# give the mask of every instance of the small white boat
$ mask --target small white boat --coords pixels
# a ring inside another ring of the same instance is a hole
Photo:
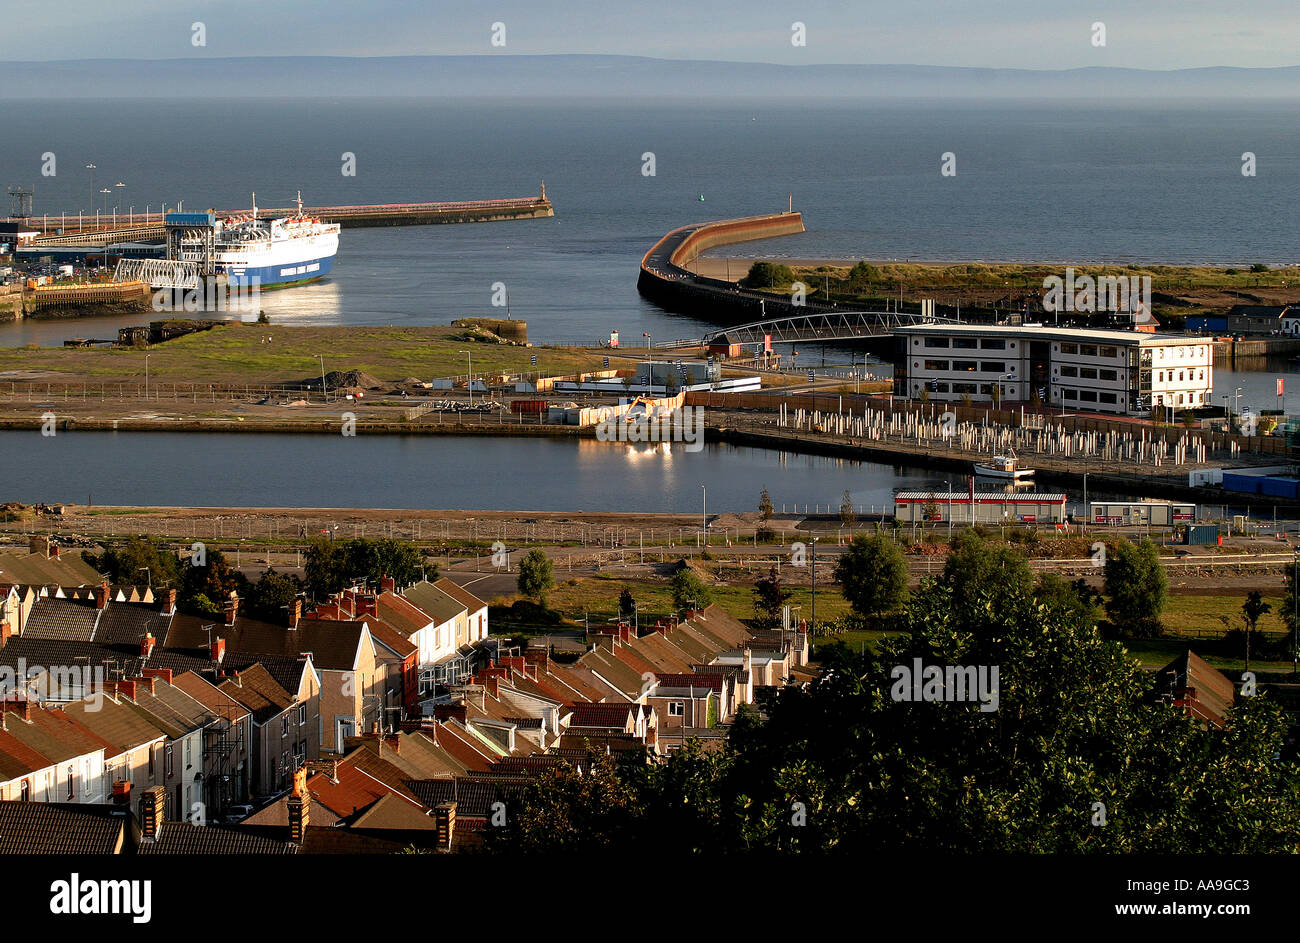
[[[994,456],[988,463],[974,463],[974,470],[977,476],[1007,480],[1016,482],[1024,478],[1031,478],[1034,474],[1034,469],[1023,468],[1019,467],[1018,458],[1013,450],[1006,455]]]

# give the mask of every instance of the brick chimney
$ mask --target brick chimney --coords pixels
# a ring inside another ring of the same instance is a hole
[[[156,639],[151,633],[147,633],[140,641],[140,657],[146,660],[150,658],[154,649],[156,643]]]
[[[33,535],[29,537],[29,550],[30,554],[39,555],[49,559],[50,553],[51,542],[49,537],[40,535]]]
[[[165,615],[172,615],[176,612],[177,590],[173,589],[169,589],[164,591],[161,597],[162,602],[160,612]]]
[[[387,576],[382,576],[380,582],[381,593],[384,592],[394,592],[396,591],[394,578]]]
[[[287,624],[289,629],[297,629],[302,616],[302,601],[301,597],[295,597],[288,607],[288,613]]]
[[[495,699],[499,699],[499,678],[495,676],[490,676],[482,679],[482,683],[489,695]]]
[[[108,603],[109,595],[109,584],[105,581],[94,588],[94,594],[95,606],[97,610],[101,610],[105,609]]]
[[[12,710],[20,715],[23,720],[30,721],[31,717],[31,702],[29,698],[19,698],[15,697],[6,699],[3,704],[4,711]]]
[[[453,801],[446,801],[436,804],[434,811],[437,844],[440,849],[450,851],[454,834],[457,803]]]
[[[156,689],[157,677],[154,675],[145,675],[131,679],[131,683],[136,685],[140,688],[147,688],[150,695],[156,694]]]
[[[225,602],[224,607],[225,626],[234,626],[238,613],[240,600],[236,593],[232,591],[229,597]]]
[[[139,820],[143,841],[154,842],[160,838],[164,819],[165,805],[165,791],[163,787],[158,786],[141,791],[139,805],[140,811]]]
[[[292,792],[286,801],[287,805],[289,832],[289,841],[294,844],[302,844],[309,823],[310,805],[310,797],[307,787],[307,771],[305,767],[294,770]]]
[[[155,677],[160,679],[166,684],[171,685],[173,682],[173,670],[169,668],[144,668],[142,673],[146,677],[153,678]]]
[[[49,547],[49,559],[59,559],[60,551],[59,544],[51,543]]]
[[[114,805],[124,805],[129,807],[132,784],[129,780],[115,780],[112,785],[112,800]]]
[[[366,616],[377,618],[377,596],[368,593],[366,594],[361,594],[356,597],[356,605],[354,611],[354,618],[359,619]]]
[[[550,667],[549,668],[550,659],[549,650],[543,649],[530,649],[525,652],[524,657],[526,662],[530,663],[536,666],[541,673],[549,673]]]
[[[214,664],[219,665],[223,662],[226,649],[226,640],[219,637],[210,643],[210,653],[211,659]]]

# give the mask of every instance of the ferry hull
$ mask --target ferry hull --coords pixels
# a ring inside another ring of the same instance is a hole
[[[333,255],[301,262],[260,266],[229,265],[226,269],[229,286],[250,286],[257,283],[263,290],[287,287],[308,283],[324,277],[331,272]]]

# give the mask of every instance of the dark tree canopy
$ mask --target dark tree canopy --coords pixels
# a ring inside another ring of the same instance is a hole
[[[554,587],[553,563],[539,547],[529,551],[520,562],[517,581],[518,590],[522,595],[536,600],[544,606],[546,594]]]
[[[431,564],[423,565],[423,555],[418,546],[408,541],[384,538],[374,539],[361,538],[339,541],[318,538],[312,541],[304,557],[305,585],[315,599],[321,600],[359,581],[378,586],[382,577],[391,577],[398,587],[410,585],[424,578],[437,579],[437,567]]]
[[[846,551],[840,557],[835,568],[835,579],[854,612],[860,616],[878,616],[890,611],[901,603],[907,592],[907,567],[904,555],[895,543],[883,535],[868,535],[858,534],[851,540]]]
[[[1240,697],[1222,729],[1195,720],[1153,695],[1151,677],[1121,646],[1015,582],[976,607],[957,605],[951,584],[927,581],[896,617],[903,634],[881,641],[878,654],[835,646],[821,654],[823,671],[813,683],[782,688],[759,715],[742,711],[722,749],[688,748],[660,763],[613,766],[603,758],[591,777],[561,772],[533,782],[511,810],[511,828],[489,836],[489,847],[498,850],[623,850],[653,846],[661,853],[768,851],[861,853],[1226,853],[1300,851],[1300,782],[1291,763],[1273,759],[1289,727],[1283,711],[1267,697]],[[920,658],[925,665],[998,667],[997,710],[986,713],[978,703],[894,699],[894,668]]]
[[[1168,579],[1156,544],[1148,538],[1136,544],[1122,537],[1107,547],[1104,568],[1107,613],[1112,623],[1119,631],[1141,636],[1156,635],[1160,627],[1159,621],[1168,597]]]
[[[754,589],[754,616],[753,623],[756,628],[773,628],[781,624],[783,607],[791,597],[791,592],[785,589],[776,567],[771,567],[766,577],[756,581]]]

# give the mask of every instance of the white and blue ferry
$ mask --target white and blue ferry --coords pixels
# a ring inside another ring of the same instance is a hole
[[[297,198],[298,212],[293,216],[258,220],[255,193],[250,214],[219,219],[205,213],[211,221],[209,231],[194,229],[185,231],[171,257],[180,261],[203,262],[206,254],[213,273],[224,274],[230,287],[259,285],[261,289],[286,287],[315,281],[329,274],[338,246],[340,225],[303,215],[301,194]]]

